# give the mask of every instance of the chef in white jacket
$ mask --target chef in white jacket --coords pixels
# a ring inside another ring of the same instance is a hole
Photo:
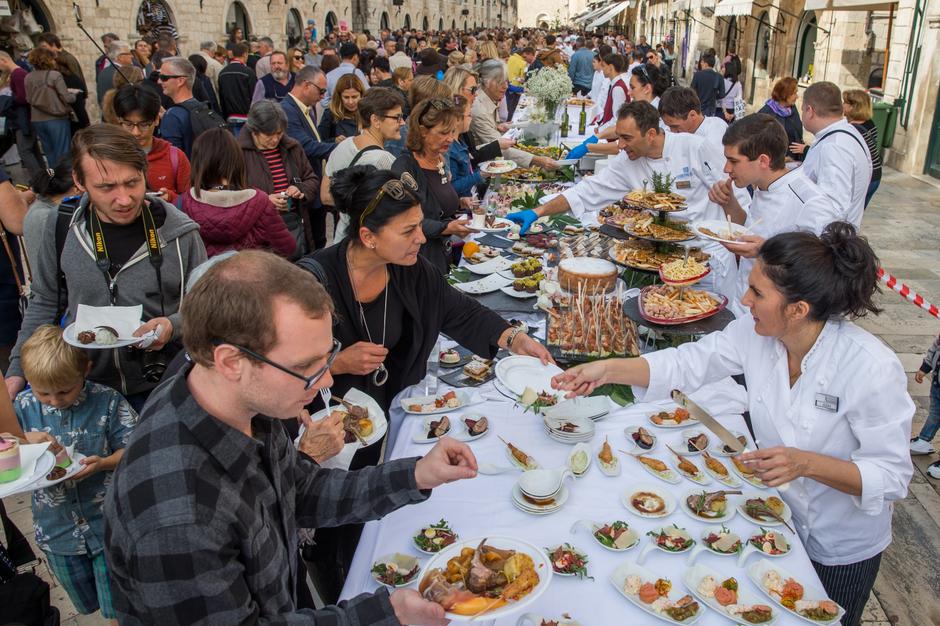
[[[776,119],[770,115],[757,113],[745,117],[728,127],[722,141],[726,159],[724,170],[730,177],[714,185],[709,193],[710,199],[722,207],[729,218],[735,223],[744,225],[752,234],[743,236],[736,244],[724,244],[729,251],[739,256],[735,292],[728,295],[730,307],[737,317],[746,314],[746,307],[740,302],[747,289],[747,281],[761,244],[767,239],[779,233],[800,230],[820,234],[829,223],[840,220],[839,210],[821,188],[807,178],[801,168],[788,170],[785,164],[788,142],[786,132]],[[739,201],[739,193],[749,185],[755,189],[749,205],[743,208]]]
[[[689,392],[722,377],[742,373],[746,376],[749,409],[757,450],[744,452],[738,457],[770,488],[790,484],[781,494],[792,513],[792,520],[829,597],[846,610],[842,625],[856,626],[875,579],[883,552],[890,543],[893,503],[905,497],[913,471],[908,449],[914,405],[908,393],[906,377],[900,361],[881,341],[847,319],[877,310],[872,300],[877,284],[877,259],[867,242],[845,221],[828,225],[821,236],[803,232],[782,233],[763,243],[750,276],[744,302],[753,316],[738,318],[725,329],[694,342],[631,359],[612,359],[579,366],[555,377],[553,385],[574,395],[587,395],[604,383],[632,384],[638,401],[666,400],[673,388]]]
[[[841,92],[838,86],[830,82],[821,82],[810,85],[804,93],[801,114],[804,127],[816,137],[806,154],[802,166],[803,171],[809,179],[818,184],[839,208],[841,219],[860,227],[865,205],[865,198],[872,174],[871,156],[864,139],[854,125],[844,119]]]
[[[677,133],[685,132],[694,134],[706,140],[707,145],[720,152],[722,144],[722,139],[729,126],[722,118],[710,116],[702,116],[700,100],[695,90],[685,87],[671,87],[664,92],[659,101],[658,108],[662,120],[670,132]]]
[[[576,185],[538,208],[509,214],[507,218],[523,225],[523,232],[538,217],[570,211],[584,223],[596,223],[598,211],[620,200],[630,191],[650,187],[653,173],[671,174],[674,180],[672,190],[685,198],[687,209],[669,215],[690,220],[725,219],[723,209],[708,199],[708,190],[723,177],[723,164],[711,162],[715,157],[702,138],[688,133],[664,133],[659,126],[660,120],[658,112],[650,103],[637,101],[624,105],[620,110],[617,123],[618,146],[621,152],[608,160],[609,165],[597,175],[584,178]],[[713,242],[707,242],[702,248],[711,255],[712,278],[716,289],[723,294],[733,289],[735,259],[724,247]]]

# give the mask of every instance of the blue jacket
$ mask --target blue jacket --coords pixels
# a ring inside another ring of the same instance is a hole
[[[327,159],[336,145],[334,142],[319,141],[308,123],[304,120],[304,115],[291,96],[287,96],[280,103],[287,117],[287,135],[300,143],[313,168],[315,173],[319,178],[322,174],[322,162]],[[314,205],[319,205],[318,198]]]
[[[452,143],[447,154],[452,177],[451,183],[459,197],[469,197],[473,186],[482,187],[485,183],[482,173],[478,170],[474,170],[471,164],[469,149],[466,144],[458,139]]]
[[[594,53],[590,50],[586,48],[580,48],[571,57],[568,69],[569,76],[575,86],[586,87],[590,88],[592,86],[594,70],[593,67],[593,61]]]
[[[159,128],[161,137],[184,152],[188,158],[191,157],[192,149],[192,144],[194,139],[190,119],[190,113],[182,106],[173,106],[169,108],[161,119]],[[197,102],[194,97],[190,101]]]

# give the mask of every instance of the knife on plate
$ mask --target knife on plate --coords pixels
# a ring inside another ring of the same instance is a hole
[[[745,448],[737,438],[706,411],[693,401],[684,393],[678,390],[672,390],[671,395],[672,399],[680,406],[686,409],[692,417],[696,419],[704,426],[719,438],[724,444],[737,453],[743,452]]]

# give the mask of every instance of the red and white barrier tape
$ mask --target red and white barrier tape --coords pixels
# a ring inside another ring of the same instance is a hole
[[[878,268],[878,277],[885,285],[898,293],[903,297],[935,317],[940,318],[940,308],[926,301],[923,296],[915,292],[907,285],[901,282],[895,277],[882,268]]]

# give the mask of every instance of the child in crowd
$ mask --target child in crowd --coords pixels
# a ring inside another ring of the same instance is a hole
[[[932,440],[940,428],[940,376],[938,376],[938,367],[940,367],[940,338],[939,336],[928,350],[921,366],[915,374],[915,381],[920,384],[924,381],[925,375],[932,374],[932,382],[930,388],[930,402],[926,421],[918,436],[912,439],[910,445],[911,453],[915,455],[931,454],[935,452]],[[927,474],[933,478],[940,479],[940,460],[928,465]]]
[[[120,460],[138,416],[121,394],[110,388],[84,380],[91,364],[85,351],[65,343],[61,328],[44,324],[24,343],[21,356],[24,373],[31,386],[16,397],[14,407],[19,421],[31,442],[52,441],[52,445],[73,446],[72,455],[84,455],[77,463],[83,467],[70,479],[33,492],[32,503],[36,542],[46,555],[50,566],[80,614],[91,614],[100,608],[102,617],[114,619],[108,572],[104,554],[105,526],[102,505],[115,468]]]

